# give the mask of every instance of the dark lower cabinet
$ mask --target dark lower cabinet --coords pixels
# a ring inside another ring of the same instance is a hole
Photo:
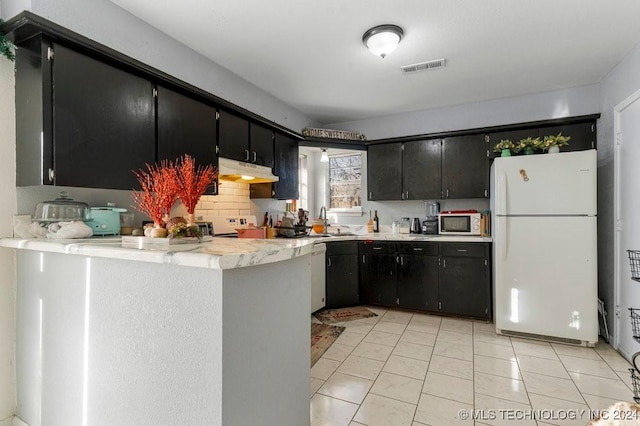
[[[365,304],[370,304],[390,306],[395,306],[397,303],[397,256],[395,252],[395,243],[385,242],[362,242],[360,245],[361,266],[360,273],[360,284],[361,302]]]
[[[153,87],[151,82],[55,43],[52,48],[55,59],[52,66],[53,144],[53,184],[60,186],[71,186],[130,190],[138,186],[132,170],[144,168],[146,163],[153,163],[155,159],[155,121]]]
[[[377,242],[361,242],[359,246],[360,256],[360,303],[367,304],[389,306],[465,316],[490,320],[492,316],[491,300],[490,251],[490,243],[445,243],[425,242],[403,243]]]
[[[439,311],[447,313],[487,319],[492,319],[491,290],[491,280],[490,243],[441,243],[441,263],[439,281]]]
[[[359,284],[358,244],[356,241],[343,241],[327,243],[326,262],[326,308],[336,308],[357,305],[360,303]]]
[[[397,305],[403,308],[434,311],[438,310],[438,290],[439,270],[438,247],[437,243],[412,243],[410,244],[398,244],[399,258],[399,267],[397,285]]]

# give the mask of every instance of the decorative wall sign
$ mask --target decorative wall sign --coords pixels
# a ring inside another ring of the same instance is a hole
[[[315,128],[304,128],[302,131],[302,135],[306,137],[328,138],[333,139],[350,140],[365,141],[367,137],[357,132],[342,130],[325,129]]]

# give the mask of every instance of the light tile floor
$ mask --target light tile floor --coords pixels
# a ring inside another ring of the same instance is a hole
[[[631,365],[606,343],[598,343],[594,349],[499,336],[495,334],[493,324],[483,322],[369,307],[378,317],[340,323],[347,328],[311,370],[311,426],[367,426],[476,425],[585,425],[595,413],[618,401],[632,401],[633,394],[628,369]]]

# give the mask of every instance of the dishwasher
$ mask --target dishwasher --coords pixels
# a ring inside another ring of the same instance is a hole
[[[325,306],[326,286],[325,280],[326,278],[325,260],[326,256],[326,244],[322,243],[316,243],[311,254],[311,314]]]

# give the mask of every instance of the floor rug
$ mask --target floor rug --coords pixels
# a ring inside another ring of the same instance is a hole
[[[317,323],[311,323],[311,366],[313,366],[317,361],[341,334],[345,327],[335,326]]]
[[[330,324],[360,319],[376,316],[378,315],[362,306],[356,306],[345,308],[324,310],[314,313],[314,316],[320,321],[325,324]]]

